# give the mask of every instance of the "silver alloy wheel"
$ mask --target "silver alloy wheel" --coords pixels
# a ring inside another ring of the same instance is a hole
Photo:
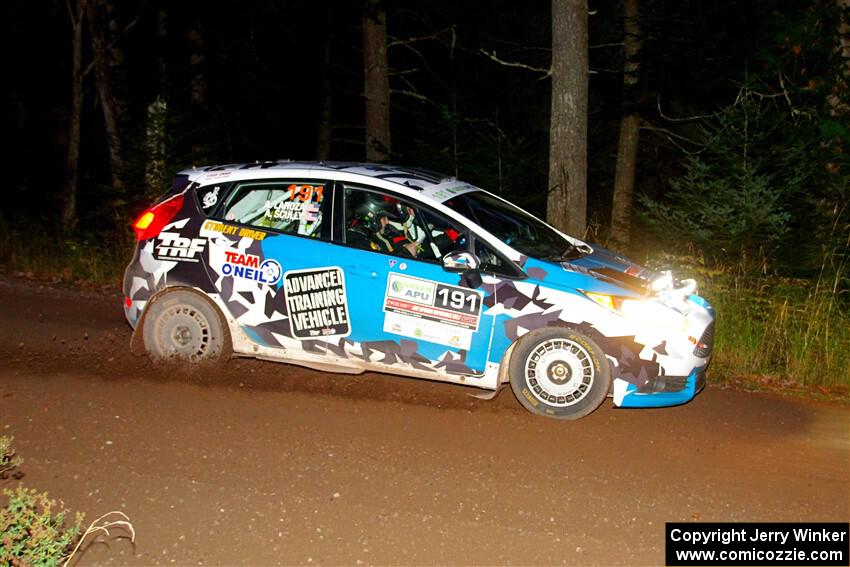
[[[168,307],[156,321],[155,339],[159,344],[159,350],[167,355],[185,358],[194,361],[205,357],[210,347],[211,341],[210,325],[204,313],[192,306],[179,304]]]
[[[595,376],[595,370],[590,353],[581,344],[565,338],[554,338],[545,341],[536,346],[528,356],[525,365],[526,380],[534,396],[548,405],[559,407],[566,407],[577,403],[585,397],[592,387]]]

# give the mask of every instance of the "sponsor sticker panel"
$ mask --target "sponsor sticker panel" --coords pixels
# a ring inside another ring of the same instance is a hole
[[[478,291],[445,284],[439,282],[390,273],[383,307],[384,315],[384,331],[386,332],[468,350],[471,344],[472,335],[479,327],[483,294]]]
[[[292,336],[298,339],[312,339],[349,336],[351,330],[343,270],[338,267],[324,267],[313,269],[288,271],[282,277]]]

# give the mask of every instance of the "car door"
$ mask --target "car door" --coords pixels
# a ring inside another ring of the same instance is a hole
[[[329,207],[331,184],[319,179],[262,179],[235,182],[224,202],[204,224],[201,234],[211,239],[207,270],[223,304],[251,341],[266,347],[300,348],[315,355],[323,355],[325,338],[348,334],[348,323],[344,304],[329,317],[316,316],[308,294],[317,291],[316,281],[333,288],[322,275],[328,271],[330,240]]]
[[[454,374],[481,375],[485,371],[493,321],[485,312],[483,289],[462,285],[462,275],[444,270],[441,257],[453,250],[467,248],[468,240],[463,227],[421,204],[374,188],[338,183],[335,195],[336,208],[334,238],[336,244],[331,253],[331,263],[342,269],[349,298],[351,332],[346,341],[336,341],[336,348],[346,348],[372,363]]]

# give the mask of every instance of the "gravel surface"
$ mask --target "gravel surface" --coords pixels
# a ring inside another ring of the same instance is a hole
[[[471,398],[466,388],[372,373],[356,376],[333,375],[275,363],[241,359],[192,368],[153,364],[128,352],[130,330],[123,319],[120,295],[59,288],[0,277],[0,434],[15,435],[15,446],[24,459],[22,480],[0,480],[0,488],[22,483],[43,490],[91,519],[115,509],[128,514],[138,534],[134,545],[117,530],[90,543],[77,565],[561,565],[662,565],[666,521],[849,521],[850,510],[850,408],[708,387],[694,402],[673,409],[615,410],[609,404],[577,423],[538,418],[524,411],[506,389],[492,402]]]

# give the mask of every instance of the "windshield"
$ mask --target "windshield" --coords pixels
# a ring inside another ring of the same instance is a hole
[[[535,217],[502,200],[481,191],[475,191],[452,197],[443,204],[474,221],[489,232],[524,255],[537,258],[557,261],[568,259],[575,251],[575,247],[554,230]]]

